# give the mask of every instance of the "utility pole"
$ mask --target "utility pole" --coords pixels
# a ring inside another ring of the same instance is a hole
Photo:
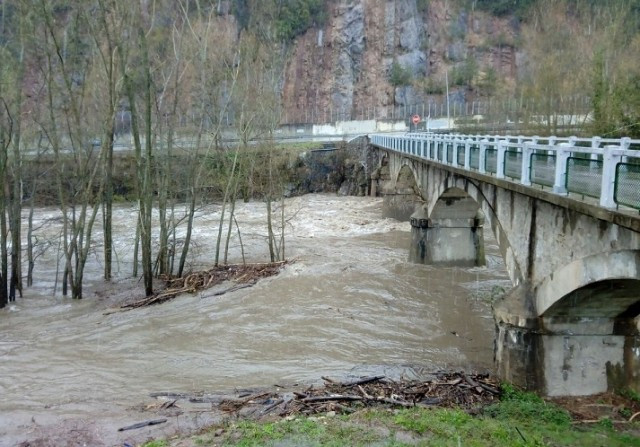
[[[446,93],[447,114],[447,125],[448,131],[451,127],[450,118],[450,108],[449,93],[448,72],[449,71],[445,71],[445,75]]]

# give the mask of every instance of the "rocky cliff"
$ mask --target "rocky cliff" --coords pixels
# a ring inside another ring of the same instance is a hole
[[[438,0],[337,0],[330,3],[329,19],[322,29],[312,28],[296,40],[287,66],[283,94],[287,121],[319,122],[347,118],[365,118],[372,115],[375,107],[376,115],[393,113],[392,107],[442,100],[445,89],[445,79],[449,78],[450,98],[455,101],[471,100],[496,88],[495,83],[509,87],[513,82],[521,56],[516,49],[519,33],[519,21],[508,17],[498,18],[486,13],[462,7],[462,2]],[[394,65],[411,80],[391,85],[390,75]]]

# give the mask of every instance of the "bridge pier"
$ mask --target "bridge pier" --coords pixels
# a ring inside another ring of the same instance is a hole
[[[591,395],[613,390],[630,389],[640,392],[640,338],[635,320],[631,318],[599,318],[577,317],[536,317],[533,312],[523,307],[516,309],[513,303],[527,303],[526,297],[529,293],[524,285],[515,289],[501,302],[493,308],[496,325],[495,358],[499,376],[503,379],[528,389],[538,391],[550,396]]]
[[[412,214],[410,219],[412,236],[409,259],[413,263],[464,266],[485,266],[484,235],[483,230],[484,216],[474,201],[462,191],[452,191],[444,194],[441,199],[441,203],[433,210],[431,217],[427,216],[427,211],[425,207],[420,207]]]

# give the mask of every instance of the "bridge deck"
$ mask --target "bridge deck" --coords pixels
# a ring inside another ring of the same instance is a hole
[[[551,137],[547,139],[519,137],[419,133],[402,135],[375,134],[370,136],[371,143],[379,147],[430,163],[434,163],[454,173],[542,199],[640,232],[640,151],[629,148],[640,146],[640,141],[626,139],[614,140],[595,137],[591,139],[568,138],[562,139]]]

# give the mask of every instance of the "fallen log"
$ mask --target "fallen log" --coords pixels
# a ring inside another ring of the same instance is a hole
[[[158,425],[167,422],[167,419],[156,419],[154,420],[150,420],[137,423],[128,426],[122,427],[118,429],[119,432],[131,430],[141,428],[148,426]]]
[[[365,384],[378,381],[383,379],[386,377],[383,375],[378,375],[380,376],[376,376],[366,377],[352,382],[344,383],[343,386],[347,387],[351,387]]]
[[[175,392],[151,392],[153,393],[149,393],[149,396],[153,398],[157,398],[162,397],[170,399],[185,399],[190,397],[194,395],[192,395],[187,393]]]
[[[328,396],[320,396],[310,397],[302,399],[302,402],[307,403],[317,402],[334,401],[360,401],[364,399],[360,396],[350,395],[332,395]]]
[[[255,281],[250,283],[244,284],[240,284],[221,291],[215,293],[211,296],[219,296],[232,292],[246,288],[253,287],[256,283]]]

